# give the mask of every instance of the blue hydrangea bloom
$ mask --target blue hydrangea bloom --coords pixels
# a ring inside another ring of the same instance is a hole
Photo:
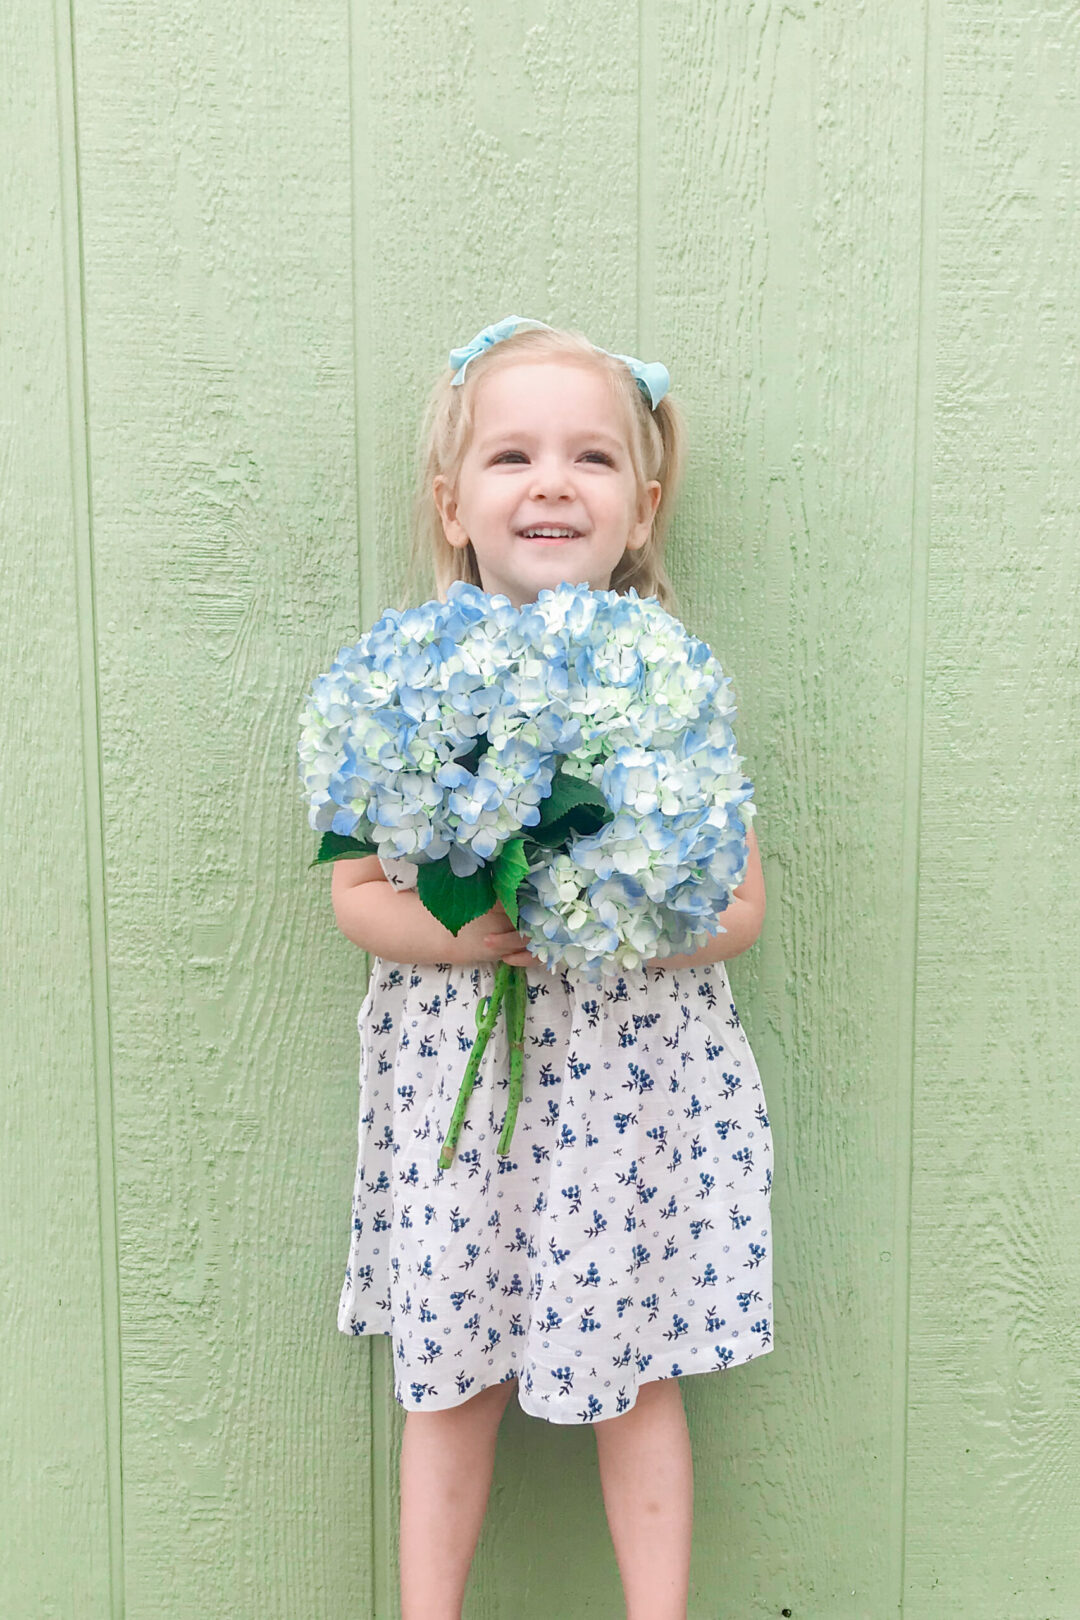
[[[716,920],[745,876],[753,790],[737,754],[728,681],[710,650],[651,598],[564,584],[516,610],[507,598],[455,581],[444,600],[384,614],[354,647],[342,647],[329,671],[315,679],[300,718],[299,766],[310,826],[372,842],[384,857],[430,862],[448,858],[453,873],[465,877],[496,858],[506,842],[536,826],[557,769],[586,780],[602,793],[612,816],[594,835],[571,834],[561,850],[534,847],[529,872],[518,893],[519,926],[536,958],[552,969],[573,971],[592,982],[652,958],[694,951],[721,927]]]

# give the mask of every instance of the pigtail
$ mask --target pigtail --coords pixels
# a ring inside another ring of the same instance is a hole
[[[652,452],[649,466],[644,468],[646,482],[653,478],[661,483],[661,496],[646,545],[636,551],[627,552],[613,573],[610,587],[624,593],[633,587],[641,597],[655,596],[663,608],[676,617],[680,616],[677,597],[664,560],[671,519],[676,505],[684,468],[686,435],[683,412],[668,393],[652,411],[642,400],[642,411],[649,421],[643,435]]]

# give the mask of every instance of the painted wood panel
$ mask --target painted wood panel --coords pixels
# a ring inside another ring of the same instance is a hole
[[[761,1069],[776,1142],[774,1354],[731,1378],[684,1381],[698,1473],[693,1615],[880,1618],[894,1606],[900,1561],[904,1347],[893,1288],[903,1277],[903,1185],[909,1168],[906,1136],[894,1128],[911,1080],[904,1053],[913,929],[904,912],[904,881],[912,882],[918,787],[907,752],[912,562],[912,456],[918,333],[923,51],[922,16],[911,8],[684,3],[649,6],[646,101],[664,110],[645,149],[643,343],[669,362],[694,421],[693,464],[672,547],[678,587],[734,682],[766,876],[769,909],[760,942],[731,966],[732,990]]]
[[[1067,1620],[1080,1608],[1080,1378],[1078,1225],[1080,926],[1077,850],[1080,845],[1080,473],[1077,462],[1080,211],[1080,17],[1073,6],[990,5],[958,0],[935,18],[931,203],[933,377],[920,404],[929,545],[914,1134],[905,1614],[913,1620],[989,1613],[1007,1620]]]
[[[0,1561],[0,1613],[12,1617],[109,1616],[116,1553],[118,1375],[109,1103],[93,637],[84,447],[78,228],[70,51],[63,16],[22,1],[5,12],[0,147],[23,158],[0,165],[3,272],[0,276],[0,737],[0,926],[3,932],[0,1007],[4,1124],[0,1146],[4,1272],[0,1318],[0,1505],[5,1551]]]
[[[601,344],[618,349],[635,331],[637,288],[638,31],[636,13],[610,0],[506,7],[484,0],[468,8],[391,6],[366,11],[363,51],[356,55],[352,102],[363,118],[356,170],[368,221],[359,279],[364,388],[372,409],[360,411],[362,512],[369,514],[363,558],[364,605],[370,621],[401,583],[416,430],[422,400],[449,351],[494,319],[513,313],[580,325]],[[472,1617],[503,1615],[511,1593],[515,1611],[606,1615],[619,1612],[620,1586],[603,1513],[593,1435],[539,1423],[512,1404],[502,1424],[489,1510],[475,1560],[466,1611]],[[396,1614],[398,1460],[403,1414],[393,1399],[389,1340],[381,1339],[375,1349],[385,1419],[382,1478],[375,1502],[393,1506],[375,1519],[378,1614]]]
[[[312,838],[303,823],[294,756],[302,691],[358,615],[347,13],[342,9],[86,4],[76,7],[76,60],[105,846],[123,1375],[124,1568],[127,1616],[339,1615],[371,1607],[368,1357],[337,1334],[335,1313],[348,1229],[357,1112],[355,1022],[363,982],[359,954],[334,930],[324,875],[308,872]]]

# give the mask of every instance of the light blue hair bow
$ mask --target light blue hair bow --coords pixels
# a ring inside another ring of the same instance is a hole
[[[466,346],[450,351],[449,364],[455,374],[451,380],[453,386],[463,384],[468,363],[478,355],[514,333],[519,327],[553,330],[548,324],[525,317],[510,316],[483,328]],[[626,364],[634,375],[638,386],[649,399],[650,407],[653,411],[669,390],[670,378],[667,368],[660,362],[643,363],[635,357],[619,354],[613,356]],[[612,353],[593,345],[599,352]]]

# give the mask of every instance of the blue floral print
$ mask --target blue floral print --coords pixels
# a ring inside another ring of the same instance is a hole
[[[495,1383],[517,1378],[519,1404],[531,1416],[562,1424],[596,1423],[630,1409],[642,1383],[733,1367],[773,1349],[771,1263],[772,1135],[759,1073],[733,1002],[723,961],[693,969],[639,968],[589,984],[579,976],[529,969],[524,1090],[509,1156],[497,1155],[509,1086],[509,1054],[502,1020],[491,1035],[452,1167],[440,1170],[437,1160],[475,1030],[475,1005],[493,989],[495,964],[408,966],[375,959],[357,1025],[361,1042],[359,1143],[350,1247],[336,1321],[342,1333],[391,1335],[396,1400],[407,1410],[446,1410]],[[414,887],[416,867],[406,860],[382,860],[394,887]]]

